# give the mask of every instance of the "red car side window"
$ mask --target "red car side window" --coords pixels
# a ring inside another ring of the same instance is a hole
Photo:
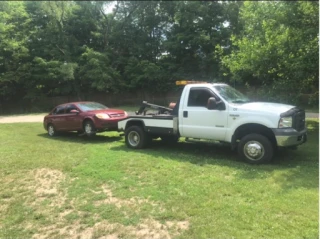
[[[59,114],[64,114],[65,113],[64,110],[65,112],[65,107],[63,106],[60,106],[56,107],[56,108],[53,113],[54,115]]]
[[[78,110],[78,108],[74,105],[67,105],[66,110],[66,112],[67,114],[71,112],[71,110]]]

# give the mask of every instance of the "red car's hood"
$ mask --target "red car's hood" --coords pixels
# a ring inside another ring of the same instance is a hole
[[[124,110],[114,109],[106,109],[102,110],[96,110],[86,111],[88,112],[98,114],[96,113],[100,113],[115,114],[124,114],[125,112]]]

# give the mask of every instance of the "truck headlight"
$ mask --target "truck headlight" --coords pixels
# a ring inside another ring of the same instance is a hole
[[[278,127],[281,128],[288,128],[292,127],[292,117],[284,117],[280,118],[280,119]]]
[[[95,115],[97,118],[102,119],[109,119],[110,117],[108,114],[104,113],[99,113]]]

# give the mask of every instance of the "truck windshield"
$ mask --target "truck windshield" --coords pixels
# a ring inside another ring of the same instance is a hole
[[[246,103],[250,102],[249,98],[244,95],[240,92],[233,88],[227,85],[217,85],[219,86],[214,86],[214,87],[225,100],[231,103]]]

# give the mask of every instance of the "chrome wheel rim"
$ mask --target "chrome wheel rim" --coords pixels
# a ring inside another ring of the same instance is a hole
[[[87,123],[85,126],[85,131],[87,134],[91,134],[92,132],[92,127],[90,123]]]
[[[51,124],[48,128],[48,134],[51,136],[55,135],[54,134],[54,128]]]
[[[133,131],[131,131],[128,135],[128,140],[130,145],[135,147],[139,144],[140,140],[140,136],[137,132]]]
[[[248,141],[245,145],[243,150],[246,157],[251,160],[255,161],[259,160],[264,156],[265,152],[263,145],[260,142],[256,141]]]

